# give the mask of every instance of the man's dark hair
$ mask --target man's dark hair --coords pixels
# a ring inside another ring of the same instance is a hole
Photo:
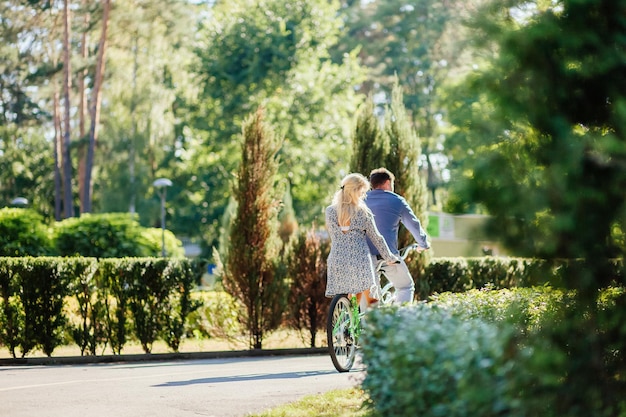
[[[370,183],[372,188],[377,188],[383,184],[388,180],[395,181],[395,177],[390,171],[385,168],[379,168],[371,171],[369,178]]]

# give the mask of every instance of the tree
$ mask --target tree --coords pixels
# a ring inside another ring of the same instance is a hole
[[[304,230],[296,235],[287,257],[288,275],[292,282],[290,287],[288,315],[287,323],[297,330],[308,329],[310,338],[310,347],[315,347],[318,330],[324,329],[326,324],[326,318],[330,301],[325,295],[327,278],[326,261],[330,248],[329,241],[321,239],[314,225],[310,229]]]
[[[250,111],[261,104],[265,109],[265,117],[286,139],[281,151],[281,173],[290,183],[294,209],[299,223],[309,223],[322,214],[322,205],[336,181],[336,173],[346,171],[349,155],[350,121],[361,99],[354,88],[364,77],[354,53],[349,52],[334,61],[327,51],[337,42],[341,24],[337,16],[338,2],[322,0],[301,0],[286,2],[279,0],[236,0],[218,3],[210,10],[211,18],[204,23],[199,31],[198,49],[201,98],[189,135],[202,140],[194,150],[193,168],[199,179],[195,187],[206,183],[202,200],[208,203],[201,216],[207,220],[205,236],[208,241],[214,241],[228,195],[227,184],[231,181],[237,162],[233,156],[238,132],[236,128]]]
[[[371,94],[359,110],[353,135],[352,146],[352,152],[350,164],[350,172],[357,172],[367,176],[371,170],[382,166],[385,156],[389,150],[389,145],[386,137],[381,130],[379,120],[375,113],[376,108]]]
[[[384,167],[390,170],[396,176],[395,191],[404,197],[411,206],[425,228],[428,222],[427,211],[427,191],[425,182],[421,177],[419,169],[420,151],[420,142],[408,120],[403,102],[402,89],[397,81],[393,88],[391,105],[385,107],[384,123],[380,122],[375,114],[375,107],[371,99],[363,106],[358,116],[353,141],[353,154],[350,166],[351,172],[360,172],[367,176],[373,169]],[[407,229],[401,229],[398,244],[402,247],[408,245],[413,239]]]
[[[458,46],[464,34],[460,29],[462,19],[474,11],[479,0],[375,0],[364,2],[354,2],[342,10],[347,27],[335,53],[340,54],[358,47],[360,60],[368,69],[368,79],[359,89],[376,97],[376,104],[382,106],[391,103],[393,86],[397,79],[402,87],[404,104],[409,123],[421,140],[423,159],[422,163],[428,172],[427,184],[431,192],[431,204],[439,207],[441,203],[437,197],[437,191],[444,183],[441,172],[445,165],[445,132],[442,128],[446,117],[446,104],[439,90],[447,80],[454,78],[460,67],[471,66],[471,62]]]
[[[69,218],[74,216],[73,209],[72,181],[73,169],[72,159],[70,154],[71,140],[71,91],[72,85],[70,41],[71,33],[71,25],[70,0],[64,0],[63,5],[63,25],[64,29],[63,42],[63,110],[63,129],[61,151],[62,178],[63,190],[63,199],[64,217]]]
[[[95,150],[98,134],[98,127],[100,119],[102,91],[102,84],[104,79],[105,65],[105,55],[107,43],[107,36],[109,24],[109,18],[111,7],[111,0],[102,0],[102,25],[101,34],[98,45],[98,50],[95,71],[94,82],[90,104],[89,112],[90,118],[89,140],[87,150],[85,166],[85,176],[83,184],[83,188],[80,192],[82,196],[81,203],[81,213],[90,213],[92,210],[92,174]]]
[[[475,23],[476,38],[484,48],[500,52],[484,69],[470,78],[475,96],[490,112],[464,122],[478,125],[473,138],[477,151],[465,183],[468,201],[484,205],[493,216],[491,228],[509,247],[521,253],[551,259],[559,257],[572,260],[563,285],[575,294],[575,302],[565,308],[564,321],[544,330],[539,336],[543,347],[550,345],[552,350],[538,356],[528,373],[538,372],[546,379],[559,380],[558,385],[538,385],[524,396],[532,415],[613,416],[625,407],[620,395],[626,387],[621,376],[626,372],[625,341],[620,325],[625,321],[623,296],[612,306],[598,306],[598,289],[614,284],[624,286],[623,279],[611,273],[611,257],[624,258],[624,249],[615,241],[615,231],[625,228],[626,196],[623,191],[626,184],[626,113],[623,106],[626,101],[626,39],[624,35],[626,2],[622,0],[564,0],[557,3],[539,2],[532,8],[525,2],[494,2],[484,9]],[[493,128],[495,135],[480,135],[486,121]]]
[[[411,207],[425,229],[428,223],[428,199],[426,183],[421,176],[419,167],[420,163],[421,147],[420,140],[416,135],[407,114],[403,99],[403,90],[396,78],[392,91],[391,103],[385,114],[385,134],[388,138],[390,152],[385,157],[384,166],[396,175],[395,192],[403,196]],[[415,240],[406,229],[402,229],[399,233],[398,244],[402,248]]]
[[[282,143],[263,119],[263,110],[259,109],[244,121],[242,132],[241,159],[237,183],[233,192],[238,204],[236,214],[231,228],[229,249],[225,265],[223,283],[228,292],[243,303],[246,309],[243,320],[248,331],[250,348],[260,349],[266,332],[275,328],[279,325],[285,302],[285,285],[282,278],[276,273],[280,246],[280,239],[277,232],[279,204],[275,187],[278,168],[277,154]]]
[[[50,113],[46,108],[46,95],[41,93],[49,77],[57,70],[50,55],[50,49],[44,47],[46,40],[57,36],[54,16],[50,17],[35,4],[17,6],[10,2],[0,4],[0,13],[2,24],[0,28],[0,59],[2,66],[0,73],[0,206],[5,205],[18,195],[29,199],[29,207],[37,210],[45,216],[52,216],[53,189],[48,185],[53,183],[52,170],[52,147],[45,141]]]

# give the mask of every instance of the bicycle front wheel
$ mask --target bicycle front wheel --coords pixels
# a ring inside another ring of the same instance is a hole
[[[355,334],[358,324],[354,322],[359,319],[354,317],[350,300],[347,295],[336,295],[332,300],[330,305],[327,323],[327,335],[329,351],[333,364],[338,372],[348,372],[352,367],[355,360],[357,344],[357,335]]]

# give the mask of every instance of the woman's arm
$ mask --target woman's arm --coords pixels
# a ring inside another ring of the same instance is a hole
[[[382,235],[378,230],[373,217],[370,213],[366,213],[365,230],[366,235],[370,240],[376,247],[383,258],[385,260],[389,263],[392,263],[400,261],[400,258],[393,254],[390,250],[387,244]]]

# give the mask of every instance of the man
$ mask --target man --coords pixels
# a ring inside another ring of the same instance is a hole
[[[385,168],[380,168],[372,171],[369,178],[372,190],[368,192],[365,202],[373,213],[375,222],[379,231],[383,236],[390,249],[394,254],[398,255],[398,234],[400,222],[406,227],[415,239],[421,251],[431,248],[427,239],[427,235],[413,211],[405,199],[394,192],[394,186],[395,176]],[[386,274],[396,289],[396,303],[412,302],[414,294],[414,282],[406,264],[403,260],[402,262],[385,267]],[[379,254],[376,248],[368,241],[370,252],[376,263],[376,258]]]

